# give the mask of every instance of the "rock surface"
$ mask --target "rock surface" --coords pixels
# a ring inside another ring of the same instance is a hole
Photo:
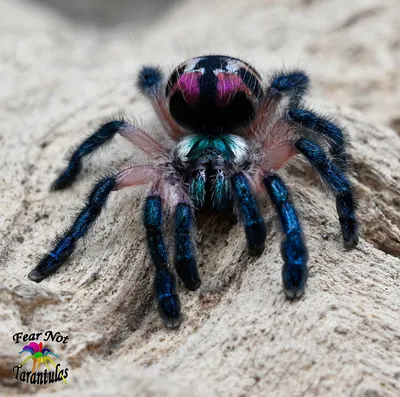
[[[0,221],[1,229],[0,266],[4,280],[0,286],[0,395],[161,396],[334,396],[375,397],[400,396],[400,68],[400,6],[398,0],[328,1],[174,1],[167,8],[164,2],[116,2],[96,1],[17,0],[0,2],[0,102]],[[309,73],[314,84],[309,104],[332,115],[348,130],[358,196],[362,236],[358,248],[347,252],[342,245],[334,202],[319,185],[319,181],[306,165],[300,165],[286,178],[303,223],[310,254],[310,275],[306,294],[296,303],[285,300],[280,277],[279,227],[269,201],[262,207],[269,230],[266,250],[260,258],[248,258],[240,224],[223,230],[209,222],[197,232],[198,254],[203,286],[195,293],[179,288],[185,319],[178,331],[166,330],[158,317],[152,295],[153,272],[145,247],[141,216],[141,190],[127,190],[111,196],[107,210],[64,267],[40,284],[31,283],[26,277],[39,255],[48,249],[55,234],[67,226],[95,178],[116,162],[138,153],[121,139],[88,161],[82,177],[70,191],[50,193],[48,187],[62,167],[66,151],[84,137],[102,118],[126,110],[157,136],[165,140],[149,106],[131,85],[142,63],[165,65],[167,71],[185,58],[205,53],[223,53],[247,59],[266,75],[272,69],[299,65]],[[27,385],[14,379],[11,368],[18,363],[20,346],[13,343],[12,336],[18,332],[43,332],[50,329],[70,337],[60,353],[64,365],[71,369],[67,386],[60,382],[50,386]]]

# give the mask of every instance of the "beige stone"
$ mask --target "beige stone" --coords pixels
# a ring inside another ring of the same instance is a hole
[[[400,104],[400,4],[398,0],[332,1],[269,0],[171,2],[169,7],[154,2],[104,1],[80,2],[3,0],[0,4],[0,237],[0,266],[3,282],[0,288],[0,395],[121,396],[293,396],[340,396],[367,397],[400,396],[400,138],[399,134]],[[202,287],[194,293],[179,287],[185,319],[177,331],[166,330],[158,316],[152,294],[153,270],[146,251],[141,216],[141,190],[127,189],[111,196],[105,212],[68,262],[53,276],[36,285],[25,277],[40,255],[50,247],[52,238],[68,225],[96,177],[128,156],[142,157],[121,138],[88,160],[81,179],[68,191],[49,193],[49,186],[63,166],[66,152],[92,130],[102,119],[125,111],[161,139],[165,139],[150,107],[132,85],[140,65],[155,62],[168,70],[186,57],[208,53],[223,53],[247,59],[266,76],[274,68],[300,66],[310,74],[314,86],[308,102],[316,109],[329,113],[349,131],[362,234],[358,248],[347,252],[343,247],[333,199],[327,194],[310,168],[303,164],[286,177],[303,224],[310,254],[310,275],[305,296],[295,303],[285,299],[282,291],[279,223],[268,200],[262,207],[269,229],[266,250],[260,258],[251,258],[246,254],[245,238],[240,225],[224,230],[208,221],[197,234]],[[14,380],[11,370],[21,357],[11,337],[17,332],[42,332],[49,329],[70,336],[64,350],[53,344],[70,372],[67,386],[61,382],[49,387],[29,385]],[[112,17],[105,23],[105,6]]]

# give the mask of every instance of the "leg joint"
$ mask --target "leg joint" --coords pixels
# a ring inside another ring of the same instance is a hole
[[[175,221],[175,226],[177,231],[179,230],[180,232],[187,231],[191,228],[192,222],[192,210],[189,204],[185,203],[179,203],[177,206],[176,210]]]
[[[149,231],[154,230],[160,230],[162,222],[162,204],[160,196],[149,196],[146,200],[144,208],[144,224],[145,228]]]

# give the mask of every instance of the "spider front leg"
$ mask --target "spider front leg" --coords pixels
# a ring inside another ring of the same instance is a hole
[[[261,255],[264,250],[266,235],[266,230],[265,223],[256,200],[253,194],[248,180],[244,173],[238,172],[231,177],[232,193],[234,197],[239,215],[243,222],[245,230],[249,254],[253,256]]]
[[[57,238],[56,244],[52,250],[42,258],[38,264],[27,276],[33,281],[39,282],[48,276],[56,272],[59,267],[66,262],[69,257],[75,250],[77,241],[85,235],[97,219],[105,205],[109,195],[114,190],[118,190],[128,186],[134,186],[148,183],[152,179],[156,178],[158,174],[154,167],[146,165],[137,165],[122,171],[113,176],[107,177],[100,180],[94,187],[89,195],[85,205],[82,209],[73,223],[61,237]]]
[[[108,177],[99,181],[93,189],[88,198],[85,206],[81,211],[71,226],[62,236],[58,238],[55,247],[46,255],[41,259],[39,263],[28,275],[29,279],[36,282],[40,282],[45,278],[56,271],[68,258],[75,250],[77,240],[83,237],[98,217],[107,200],[109,194],[114,188],[116,184],[116,177]]]
[[[83,141],[73,153],[70,158],[67,166],[57,178],[52,185],[52,190],[60,190],[70,186],[76,179],[82,168],[82,159],[110,141],[117,133],[126,138],[145,153],[153,158],[160,156],[164,153],[164,149],[159,142],[154,139],[143,130],[133,125],[124,119],[119,120],[113,120],[106,123],[99,127],[93,134]]]
[[[333,162],[328,159],[323,149],[314,142],[304,138],[300,138],[295,144],[295,148],[306,157],[310,163],[319,173],[336,195],[336,206],[338,214],[345,246],[348,247],[355,247],[358,243],[358,227],[356,215],[356,204],[353,193],[353,187],[341,169]]]
[[[158,306],[159,312],[166,326],[172,328],[179,326],[180,322],[180,301],[176,291],[176,283],[174,275],[168,270],[168,256],[162,234],[162,200],[159,194],[153,194],[146,198],[144,209],[144,223],[146,230],[147,240],[150,254],[156,269],[155,285],[156,297],[158,301]]]
[[[281,245],[281,253],[284,260],[284,265],[282,269],[282,276],[285,295],[290,298],[298,298],[303,294],[308,275],[308,269],[307,264],[308,258],[308,254],[306,246],[303,240],[303,236],[299,221],[294,207],[290,201],[289,197],[289,193],[282,179],[275,175],[271,175],[264,178],[263,182],[278,213],[281,223],[284,236]]]
[[[193,291],[199,288],[201,282],[198,271],[195,255],[195,251],[192,238],[193,218],[193,213],[192,208],[187,202],[182,202],[177,205],[175,213],[175,267],[178,275],[188,289]]]

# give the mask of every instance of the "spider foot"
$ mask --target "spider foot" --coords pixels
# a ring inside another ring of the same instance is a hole
[[[28,275],[28,278],[32,281],[39,283],[40,282],[45,278],[46,278],[46,275],[39,270],[38,270],[36,266],[34,269],[32,269]]]
[[[37,266],[32,269],[28,275],[28,278],[33,281],[38,283],[50,275],[56,272],[61,265],[65,262],[75,249],[75,241],[71,236],[67,235],[58,239],[59,241],[54,250],[49,253],[42,258],[37,265]]]
[[[161,317],[166,327],[171,329],[179,327],[181,322],[180,309],[180,302],[179,297],[177,295],[169,297],[163,298],[159,303],[158,309]]]
[[[282,270],[282,275],[284,288],[284,292],[287,298],[291,299],[295,299],[301,297],[305,291],[305,287],[308,277],[308,269],[306,265],[301,264],[299,265],[289,266],[285,264]]]
[[[75,164],[70,164],[54,181],[51,185],[50,190],[53,191],[62,190],[71,186],[76,179],[82,168],[81,164],[73,165]]]
[[[344,242],[344,246],[349,249],[357,246],[359,240],[358,233],[358,226],[355,212],[356,206],[354,198],[351,190],[349,191],[338,195],[336,201],[337,210],[339,215],[339,220],[342,234]]]
[[[169,271],[167,267],[162,267],[157,270],[155,282],[156,294],[158,302],[158,307],[159,313],[165,324],[168,328],[178,328],[181,322],[181,306],[179,298],[175,291],[175,286],[176,284],[174,275]]]
[[[265,247],[266,231],[265,223],[262,221],[261,223],[257,223],[247,227],[245,229],[248,245],[248,251],[250,256],[260,256],[263,252]]]
[[[189,258],[176,259],[175,266],[178,276],[189,290],[194,291],[200,287],[201,283],[195,259],[193,257]]]
[[[49,254],[44,257],[38,264],[35,268],[32,269],[28,275],[28,278],[32,281],[39,283],[50,275],[56,272],[57,270],[64,262],[73,250],[73,248],[58,258],[53,257]]]
[[[350,231],[347,224],[345,227],[344,225],[341,225],[341,227],[344,243],[345,248],[350,249],[351,249],[357,246],[359,241],[359,237],[357,233],[356,229],[354,226],[354,224]]]
[[[141,69],[137,79],[136,84],[142,93],[147,94],[155,94],[157,90],[160,86],[162,82],[163,78],[162,72],[159,68],[155,67],[150,67],[146,66]]]
[[[303,295],[308,277],[308,266],[307,268],[308,254],[307,250],[300,233],[293,232],[293,233],[287,235],[283,241],[281,247],[281,252],[285,263],[282,269],[282,276],[285,295],[290,299],[298,298]]]
[[[305,288],[304,286],[300,287],[295,288],[291,287],[292,289],[285,288],[284,290],[285,296],[289,299],[294,300],[299,298],[304,294]]]

